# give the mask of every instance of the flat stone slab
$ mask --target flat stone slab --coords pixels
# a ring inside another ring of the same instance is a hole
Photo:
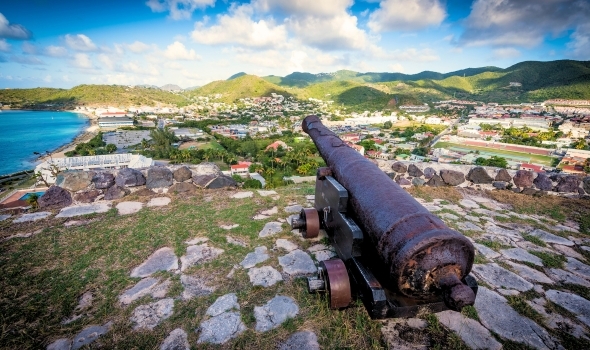
[[[239,306],[237,297],[235,293],[230,293],[217,298],[215,302],[206,310],[206,315],[211,316],[217,316],[225,312],[233,309],[240,310],[240,306]]]
[[[554,284],[554,281],[548,277],[548,276],[541,272],[525,265],[517,264],[509,261],[505,262],[521,277],[531,282],[535,283]]]
[[[479,204],[472,200],[468,199],[464,199],[459,202],[459,204],[462,206],[469,209],[475,209],[480,208]]]
[[[565,269],[579,276],[590,280],[590,266],[583,263],[573,258],[569,257],[568,256],[565,268]]]
[[[76,350],[84,346],[93,342],[101,336],[107,333],[110,329],[112,323],[108,323],[102,326],[94,325],[87,327],[75,336],[72,342],[72,350]]]
[[[171,198],[167,197],[155,197],[157,198],[153,198],[145,205],[148,207],[154,207],[165,206],[171,203]]]
[[[279,263],[283,268],[284,272],[290,275],[300,275],[309,274],[317,272],[317,269],[313,261],[310,256],[301,250],[298,249],[291,252],[286,255],[279,257]]]
[[[66,217],[66,218],[90,214],[107,212],[110,208],[110,203],[95,203],[80,205],[72,206],[61,209],[60,213],[55,217],[58,218]]]
[[[134,323],[133,330],[142,329],[147,329],[151,330],[161,323],[165,319],[169,318],[173,314],[174,302],[173,298],[167,298],[145,305],[139,305],[134,311],[130,319]]]
[[[532,308],[542,315],[545,319],[545,323],[549,328],[557,330],[564,330],[565,326],[568,332],[568,333],[578,338],[585,337],[586,333],[585,328],[576,322],[555,312],[548,313],[545,308],[547,301],[543,298],[537,298],[526,301]]]
[[[430,204],[423,204],[423,205],[428,211],[432,212],[436,212],[442,210],[442,208],[438,206]]]
[[[231,198],[238,199],[248,198],[253,197],[253,192],[249,191],[245,191],[247,192],[239,192],[232,195]]]
[[[463,218],[474,222],[478,223],[480,222],[480,218],[475,216],[470,215],[466,215],[464,216],[463,217]]]
[[[176,330],[171,331],[167,338],[161,344],[159,350],[190,350],[190,345],[188,341],[188,336],[186,332],[180,328],[174,329]]]
[[[559,269],[549,269],[548,274],[550,278],[557,282],[562,283],[567,283],[579,285],[586,287],[590,287],[590,283],[589,281],[570,272]]]
[[[503,346],[492,337],[489,331],[478,322],[464,316],[458,312],[448,310],[435,314],[440,322],[445,326],[456,333],[465,343],[470,349],[485,349],[500,350]]]
[[[496,288],[512,289],[523,292],[533,288],[533,284],[525,280],[512,272],[501,267],[494,263],[488,264],[475,264],[472,271],[477,275],[477,277]]]
[[[255,251],[251,253],[248,253],[244,259],[240,264],[243,268],[248,269],[253,267],[257,264],[265,261],[271,257],[267,254],[268,250],[265,246],[260,246],[256,248],[255,247]]]
[[[143,203],[139,202],[122,202],[118,204],[117,203],[116,207],[120,215],[127,215],[136,213],[140,211],[143,207]]]
[[[13,216],[9,214],[3,214],[5,215],[0,215],[0,222],[8,219]]]
[[[240,314],[237,312],[225,312],[201,323],[201,326],[196,330],[201,332],[197,342],[202,343],[222,344],[233,338],[237,337],[247,329],[244,323],[242,322]]]
[[[170,279],[160,283],[160,279],[149,277],[139,281],[136,285],[131,288],[127,290],[119,296],[119,302],[124,305],[128,305],[140,298],[147,295],[151,295],[154,298],[164,298],[171,284]]]
[[[502,255],[492,249],[481,244],[476,243],[472,243],[478,252],[488,259],[494,259],[500,256]]]
[[[320,347],[317,341],[317,337],[315,333],[311,331],[300,331],[302,332],[297,332],[291,335],[285,342],[280,345],[279,350],[320,350]]]
[[[239,227],[239,224],[234,224],[232,225],[221,225],[220,228],[227,230],[229,230]]]
[[[184,288],[182,295],[182,300],[189,300],[195,297],[198,297],[208,295],[214,292],[217,288],[216,286],[212,286],[208,284],[208,280],[197,276],[186,275],[182,274],[180,280]]]
[[[426,350],[430,348],[430,337],[423,331],[428,327],[428,323],[424,319],[411,318],[407,319],[401,318],[395,318],[391,319],[386,319],[383,323],[381,330],[382,337],[386,344],[388,349],[419,350]]]
[[[275,244],[277,248],[281,248],[286,250],[286,251],[290,252],[298,248],[297,244],[293,243],[290,241],[286,239],[277,239],[276,243]]]
[[[255,286],[269,287],[274,285],[283,279],[281,275],[277,270],[270,266],[263,266],[259,268],[252,268],[248,271],[248,275],[251,283]]]
[[[41,220],[46,218],[52,215],[52,213],[50,212],[36,212],[34,213],[27,213],[14,220],[13,223],[21,223],[35,221]],[[56,217],[60,217],[58,214]]]
[[[554,244],[553,246],[554,250],[555,250],[569,257],[571,257],[580,260],[585,260],[584,256],[579,253],[570,247],[558,244]]]
[[[259,214],[258,214],[254,216],[253,215],[252,219],[257,220],[265,220],[270,218],[270,216]]]
[[[573,246],[574,244],[575,243],[567,239],[539,229],[536,229],[529,233],[529,235],[530,235],[538,238],[547,243],[564,245],[565,246]]]
[[[282,230],[282,223],[278,222],[268,222],[259,233],[259,237],[262,237],[260,238],[271,236],[281,232]]]
[[[299,308],[296,302],[291,297],[277,295],[263,306],[258,306],[254,308],[254,314],[256,321],[255,330],[259,332],[265,332],[278,327],[288,319],[293,318],[298,314]]]
[[[508,304],[505,298],[494,292],[480,285],[474,305],[478,313],[479,318],[482,324],[488,329],[502,337],[513,341],[526,344],[536,349],[552,349],[556,347],[554,341],[550,336],[547,331],[528,318],[520,315]]]
[[[291,205],[286,207],[285,206],[284,211],[287,213],[299,213],[304,208],[300,205]]]
[[[328,260],[338,255],[333,251],[331,250],[322,250],[314,253],[314,256],[317,262],[322,261]]]
[[[245,247],[249,246],[248,245],[245,241],[239,238],[235,238],[231,236],[226,236],[226,241],[231,244],[240,246]]]
[[[158,271],[163,271],[178,270],[178,259],[174,253],[173,249],[168,247],[164,247],[159,249],[147,258],[146,261],[134,269],[131,273],[130,277],[146,277]]]
[[[266,210],[260,212],[261,215],[269,216],[278,214],[278,207],[276,206],[270,209]]]
[[[458,229],[464,231],[470,231],[483,232],[482,228],[472,222],[468,221],[464,222],[459,222],[457,225]]]
[[[47,346],[46,350],[71,350],[72,341],[66,338],[62,338],[55,341]]]
[[[575,317],[586,325],[590,327],[590,302],[586,299],[575,294],[554,290],[550,290],[545,293],[547,299],[562,307],[578,316]]]
[[[316,244],[306,249],[310,252],[315,252],[325,250],[329,250],[330,248],[330,247],[324,244]]]
[[[258,193],[262,196],[264,197],[273,195],[277,195],[277,192],[273,190],[258,190]]]
[[[180,258],[181,264],[181,271],[185,271],[187,268],[211,261],[217,257],[225,251],[219,248],[211,247],[206,243],[205,244],[189,246],[185,255]]]
[[[443,213],[438,216],[441,218],[442,218],[455,221],[459,220],[459,217],[453,214],[447,213]]]
[[[512,249],[501,250],[500,253],[505,257],[509,259],[528,262],[538,266],[543,266],[542,261],[539,257],[531,254],[525,250],[521,248],[510,248]]]

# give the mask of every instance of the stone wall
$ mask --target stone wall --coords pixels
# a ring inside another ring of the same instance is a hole
[[[568,174],[554,173],[546,174],[523,170],[518,171],[499,168],[468,165],[459,165],[421,162],[417,163],[402,161],[379,162],[379,167],[384,171],[397,183],[402,186],[427,186],[440,187],[444,186],[473,187],[483,189],[511,190],[517,192],[533,195],[543,193],[558,194],[570,196],[585,196],[590,194],[590,175],[586,177]]]
[[[38,199],[39,208],[56,208],[68,206],[74,203],[89,203],[102,200],[116,200],[133,193],[140,195],[149,195],[157,193],[190,193],[195,191],[199,188],[215,189],[229,187],[237,187],[236,181],[232,178],[223,174],[217,165],[210,163],[203,163],[193,166],[155,166],[139,170],[128,168],[116,170],[84,171],[69,171],[61,173],[57,176],[55,185],[50,187],[43,196]]]

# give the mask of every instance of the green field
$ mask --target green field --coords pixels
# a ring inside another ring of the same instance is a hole
[[[520,161],[551,166],[552,164],[553,157],[538,155],[534,155],[526,153],[501,150],[484,147],[470,146],[447,142],[439,142],[434,145],[434,148],[445,148],[450,150],[467,152],[474,151],[479,151],[482,156],[497,156],[506,158],[515,161]]]

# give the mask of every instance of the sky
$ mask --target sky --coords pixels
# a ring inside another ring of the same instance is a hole
[[[590,0],[252,0],[246,1],[208,0],[0,0],[0,88],[60,87],[67,88],[82,84],[154,85],[175,84],[184,88],[204,85],[215,80],[223,80],[238,72],[259,75],[285,75],[295,72],[323,73],[346,69],[362,72],[399,72],[411,74],[427,70],[445,73],[470,67],[495,66],[505,68],[524,60],[546,61],[562,59],[590,60]]]

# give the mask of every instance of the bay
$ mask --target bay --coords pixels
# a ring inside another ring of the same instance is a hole
[[[35,160],[39,157],[32,152],[38,152],[44,155],[46,151],[53,151],[70,142],[90,125],[89,119],[82,114],[68,112],[52,111],[1,110],[0,115],[0,175],[34,168],[39,162]]]

